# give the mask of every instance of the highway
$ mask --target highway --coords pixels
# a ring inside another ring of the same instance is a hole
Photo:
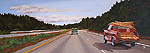
[[[129,44],[125,44],[114,46],[111,45],[111,42],[109,42],[105,44],[103,42],[103,35],[92,32],[87,31],[83,30],[79,30],[78,32],[80,33],[77,35],[73,34],[75,35],[71,35],[70,36],[71,32],[69,32],[63,36],[62,36],[59,38],[55,40],[53,40],[53,41],[42,46],[33,50],[30,49],[34,48],[37,47],[37,46],[42,44],[46,42],[55,38],[56,37],[52,38],[51,38],[47,40],[45,40],[37,44],[24,48],[15,52],[16,53],[22,53],[30,50],[30,52],[28,53],[149,53],[150,51],[150,47],[145,46],[137,44],[136,42],[136,45],[133,47],[132,48]]]
[[[52,31],[40,32],[36,32],[30,33],[26,33],[14,34],[10,34],[0,35],[0,38],[6,37],[10,37],[14,36],[12,37],[19,36],[30,35],[43,33],[49,33],[62,31],[63,30],[60,30],[56,31]]]

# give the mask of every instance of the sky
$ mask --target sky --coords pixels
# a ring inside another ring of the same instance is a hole
[[[80,22],[83,19],[81,18],[91,17],[95,17],[99,15],[101,16],[102,14],[103,13],[109,10],[116,2],[117,1],[119,2],[120,0],[0,0],[0,13],[9,13],[14,14],[19,16],[20,15],[30,15],[28,16],[33,17],[41,21],[45,21],[43,22],[48,23],[59,25],[68,24],[70,23],[71,24]]]

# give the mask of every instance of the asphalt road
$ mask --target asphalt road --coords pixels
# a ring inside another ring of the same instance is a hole
[[[29,52],[30,53],[149,53],[150,51],[150,47],[148,47],[136,44],[136,46],[132,47],[128,44],[125,44],[114,46],[111,45],[111,42],[109,42],[105,44],[103,42],[103,36],[101,34],[97,34],[95,33],[82,30],[80,30],[78,35],[69,35],[71,34],[70,32],[67,34],[47,44],[43,46]],[[35,44],[32,48],[32,46],[28,47],[25,48],[14,53],[22,53],[31,49],[34,47],[35,47]],[[40,44],[44,43],[44,41],[40,43]],[[48,41],[48,40],[45,40],[45,42]],[[52,39],[48,39],[50,40]]]
[[[10,34],[0,35],[0,38],[7,37],[11,37],[14,36],[12,37],[16,36],[20,36],[29,35],[36,34],[45,33],[49,33],[61,31],[63,30],[59,30],[57,31],[52,31],[42,32],[38,32],[30,33],[26,33],[14,34]]]

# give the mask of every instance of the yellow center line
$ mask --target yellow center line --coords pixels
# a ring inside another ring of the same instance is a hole
[[[66,35],[64,34],[62,35],[61,35],[49,41],[47,41],[47,42],[35,47],[23,53],[27,53],[40,47],[44,45],[57,39],[60,38],[60,37]]]

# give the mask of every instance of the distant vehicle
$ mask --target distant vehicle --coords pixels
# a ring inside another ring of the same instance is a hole
[[[124,43],[127,44],[131,44],[132,47],[135,46],[135,42],[139,41],[140,40],[139,35],[134,26],[133,22],[120,22],[117,21],[109,23],[109,25],[108,30],[104,30],[104,43],[108,43],[106,42],[108,41],[112,42],[113,47],[114,46],[118,43],[122,43],[120,44]]]
[[[71,35],[76,34],[78,35],[78,29],[76,28],[72,28],[71,31]]]

